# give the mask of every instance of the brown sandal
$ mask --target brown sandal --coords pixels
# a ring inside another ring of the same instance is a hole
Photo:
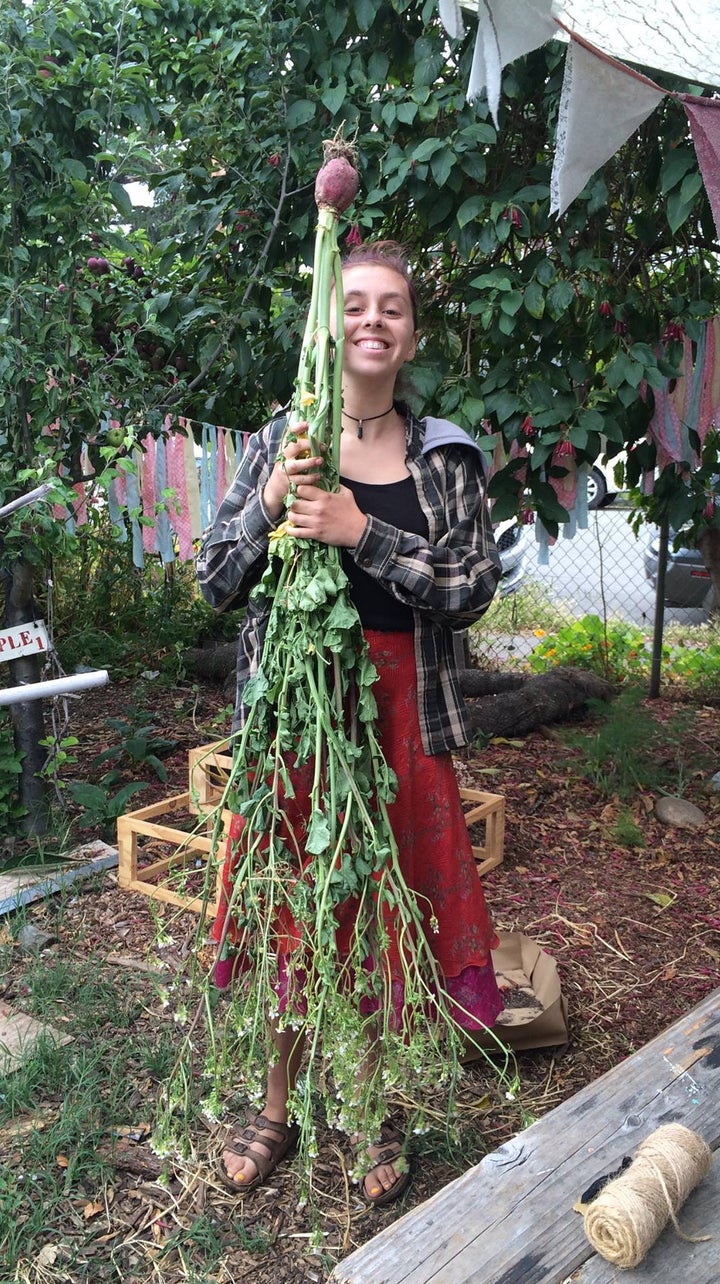
[[[247,1123],[240,1134],[229,1132],[215,1164],[215,1173],[224,1186],[235,1193],[248,1193],[262,1185],[273,1173],[286,1155],[295,1147],[299,1134],[299,1127],[271,1120],[260,1114]],[[222,1157],[225,1152],[250,1159],[257,1169],[256,1177],[246,1183],[229,1176]],[[270,1153],[265,1155],[258,1146],[265,1147]]]
[[[368,1205],[375,1207],[382,1207],[390,1204],[402,1196],[410,1184],[411,1172],[409,1161],[403,1152],[404,1138],[391,1122],[385,1121],[381,1127],[379,1140],[375,1144],[384,1146],[376,1156],[371,1158],[371,1165],[359,1179],[360,1190],[363,1198]],[[397,1174],[396,1179],[390,1188],[386,1190],[382,1188],[377,1196],[370,1195],[366,1188],[366,1181],[370,1173],[384,1165],[393,1165]],[[356,1153],[363,1143],[359,1140],[350,1144]]]

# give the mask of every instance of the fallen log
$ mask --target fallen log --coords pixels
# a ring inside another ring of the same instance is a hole
[[[184,652],[183,663],[186,670],[209,682],[218,683],[230,678],[235,672],[237,653],[237,641],[232,641],[214,646],[189,648]]]
[[[574,668],[558,667],[541,674],[531,675],[520,672],[494,672],[467,667],[461,671],[461,689],[469,704],[475,731],[495,735],[524,735],[540,726],[563,720],[580,710],[591,699],[610,700],[615,690],[611,683],[590,672]],[[210,647],[189,648],[184,655],[185,668],[205,681],[228,684],[228,699],[233,694],[237,649],[236,641]]]
[[[589,700],[610,700],[615,693],[614,685],[597,675],[583,670],[558,667],[542,674],[532,675],[487,674],[465,669],[461,677],[462,689],[468,700],[474,731],[491,735],[516,736],[526,734],[538,727],[562,720],[584,708]],[[499,678],[500,682],[493,693],[486,693],[493,682],[497,683]],[[504,680],[509,678],[513,684],[508,688]]]

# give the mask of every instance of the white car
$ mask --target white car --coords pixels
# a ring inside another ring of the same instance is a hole
[[[588,509],[594,510],[602,506],[607,500],[609,495],[613,497],[623,489],[624,476],[625,452],[621,452],[608,461],[603,457],[598,459],[592,467],[588,477],[587,487]],[[618,485],[618,473],[622,481]]]
[[[517,518],[511,518],[497,524],[494,530],[495,541],[500,555],[502,570],[498,591],[500,596],[505,596],[513,592],[520,586],[525,574],[525,556],[528,549],[528,528],[522,525]]]

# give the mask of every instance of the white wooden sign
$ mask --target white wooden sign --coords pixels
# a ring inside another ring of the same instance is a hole
[[[41,621],[34,621],[7,628],[0,628],[0,663],[11,660],[30,653],[46,653],[49,648],[49,640],[45,624]]]

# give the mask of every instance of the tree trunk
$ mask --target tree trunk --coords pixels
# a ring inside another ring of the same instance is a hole
[[[699,537],[697,543],[704,562],[711,575],[714,599],[711,605],[711,612],[715,613],[720,612],[720,529],[713,527],[707,527]]]
[[[9,705],[13,728],[15,748],[23,763],[19,781],[19,799],[27,813],[22,822],[23,831],[31,835],[41,835],[47,832],[49,824],[49,788],[46,780],[39,774],[46,763],[46,751],[39,742],[45,737],[45,726],[41,699]],[[32,621],[36,616],[33,588],[32,567],[25,561],[19,560],[7,578],[5,620],[6,626],[15,626]],[[10,661],[10,685],[14,686],[41,681],[39,656],[30,654]]]
[[[183,663],[185,668],[206,681],[224,683],[235,673],[237,658],[237,642],[233,641],[216,646],[188,648],[183,655]]]

